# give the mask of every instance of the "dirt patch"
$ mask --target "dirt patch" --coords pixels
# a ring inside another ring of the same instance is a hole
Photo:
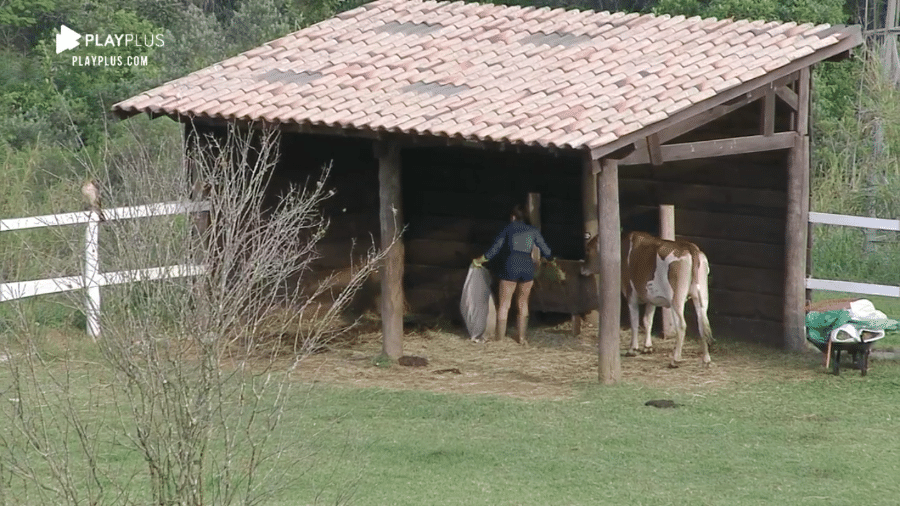
[[[374,359],[381,351],[381,333],[372,329],[358,333],[348,342],[306,359],[296,373],[300,379],[360,387],[375,387],[475,394],[502,395],[526,399],[560,399],[573,397],[578,387],[596,383],[598,379],[596,329],[587,327],[577,339],[571,335],[571,325],[566,323],[553,326],[538,326],[529,332],[529,346],[523,347],[508,338],[501,342],[475,343],[465,338],[464,329],[448,327],[408,329],[404,337],[404,354],[428,358],[428,367],[376,366]],[[692,392],[766,378],[785,380],[808,379],[814,372],[814,361],[807,357],[784,357],[780,351],[743,344],[720,344],[712,350],[713,367],[701,366],[698,341],[689,338],[685,346],[683,364],[677,370],[668,367],[675,340],[654,340],[655,353],[631,358],[621,357],[623,382],[637,383],[665,391]],[[625,350],[630,340],[630,331],[623,331],[621,349]]]

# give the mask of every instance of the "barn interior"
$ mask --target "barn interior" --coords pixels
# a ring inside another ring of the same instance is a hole
[[[584,259],[581,153],[574,152],[489,147],[456,143],[430,144],[414,139],[401,149],[405,264],[403,285],[408,312],[459,320],[458,302],[470,259],[482,254],[505,223],[512,205],[525,203],[528,193],[540,194],[541,230],[557,258]],[[714,328],[727,329],[728,336],[782,346],[788,148],[729,156],[670,161],[658,166],[634,156],[622,158],[619,171],[620,210],[623,230],[640,230],[659,234],[659,205],[674,204],[676,237],[693,241],[706,252],[711,262],[710,319]],[[328,234],[319,244],[318,272],[322,275],[349,267],[366,249],[379,241],[378,163],[371,139],[344,135],[327,135],[286,131],[282,134],[279,160],[269,192],[272,199],[287,186],[314,182],[326,165],[331,167],[328,184],[337,190],[322,209],[330,221]],[[718,119],[667,141],[674,144],[758,134],[764,99],[744,104]],[[370,279],[352,310],[377,309],[378,277]],[[790,129],[792,109],[778,102],[775,111],[775,131]],[[696,335],[696,322],[691,310],[686,312],[690,333]],[[627,310],[623,307],[623,325],[627,325]]]

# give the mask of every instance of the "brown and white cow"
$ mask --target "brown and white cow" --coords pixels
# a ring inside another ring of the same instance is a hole
[[[689,297],[693,302],[701,333],[702,363],[707,366],[711,361],[708,350],[712,335],[707,313],[709,301],[708,281],[709,263],[705,254],[692,242],[681,240],[671,241],[663,240],[642,232],[630,232],[622,238],[622,291],[628,303],[632,336],[632,340],[627,356],[634,356],[640,351],[647,353],[652,352],[651,328],[656,307],[673,308],[676,342],[671,367],[676,367],[682,359],[682,350],[686,329],[684,307]],[[599,267],[599,255],[596,236],[588,242],[586,263],[581,273],[587,275],[597,271]],[[646,333],[643,349],[638,349],[638,330],[639,308],[641,304],[646,306],[643,321]]]

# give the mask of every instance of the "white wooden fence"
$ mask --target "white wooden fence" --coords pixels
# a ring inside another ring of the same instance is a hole
[[[883,285],[808,278],[806,282],[806,288],[833,291],[837,291],[871,295],[878,295],[894,297],[900,297],[900,286]],[[814,223],[894,231],[900,232],[900,220],[892,220],[814,212],[809,212],[809,222]]]
[[[22,218],[0,220],[0,232],[54,226],[86,224],[84,269],[81,275],[65,277],[4,283],[0,284],[0,302],[45,294],[81,289],[86,289],[85,310],[88,332],[95,340],[100,334],[100,286],[158,279],[191,276],[203,273],[205,267],[196,265],[178,265],[103,273],[99,272],[99,217],[94,212],[86,211]],[[191,203],[179,202],[169,202],[130,207],[103,209],[106,220],[116,220],[168,215],[209,210],[208,202]]]

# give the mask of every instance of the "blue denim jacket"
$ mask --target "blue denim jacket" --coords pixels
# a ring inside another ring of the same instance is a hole
[[[538,229],[523,222],[519,221],[511,221],[500,233],[496,238],[490,248],[484,256],[489,260],[498,254],[505,243],[510,252],[517,252],[530,254],[534,245],[537,245],[543,257],[547,258],[551,257],[551,250],[544,240]]]

